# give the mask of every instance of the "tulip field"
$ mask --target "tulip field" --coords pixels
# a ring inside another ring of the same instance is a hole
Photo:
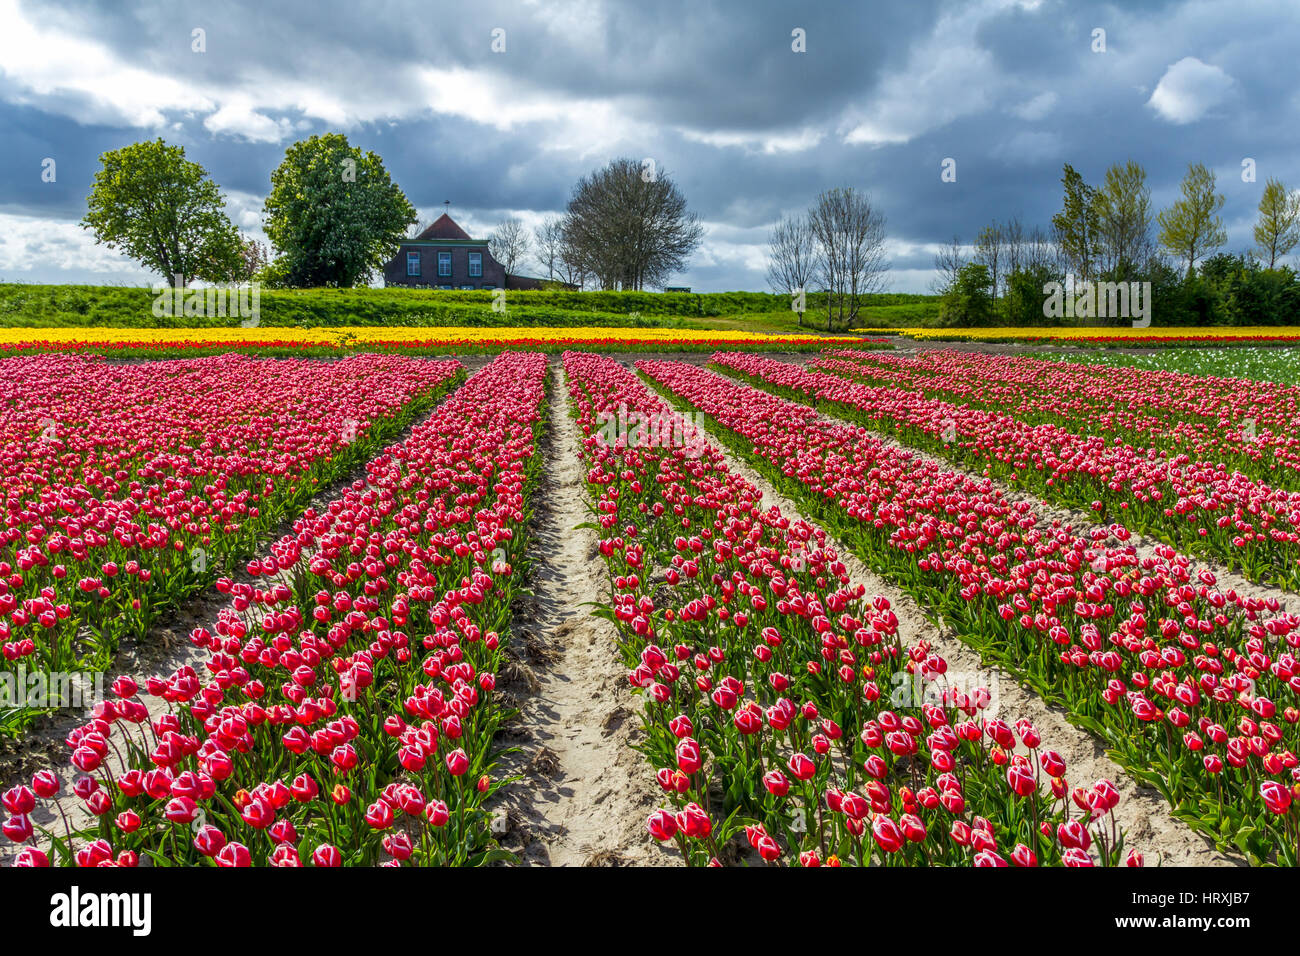
[[[298,512],[318,489],[365,461],[393,431],[463,376],[459,363],[364,355],[323,367],[304,361],[275,362],[271,376],[266,361],[233,356],[124,367],[78,357],[13,358],[0,366],[7,411],[0,421],[5,495],[5,561],[0,562],[0,605],[8,616],[0,625],[5,665],[54,671],[105,666],[123,637],[144,635],[158,615],[212,582],[222,567],[251,557],[258,538]],[[20,707],[0,711],[0,727],[24,722],[29,715]]]
[[[1194,861],[1297,866],[1300,844],[1300,387],[1179,371],[927,346],[881,352],[870,342],[684,341],[680,343],[523,340],[421,357],[389,349],[376,341],[274,358],[248,350],[128,359],[86,343],[0,358],[5,522],[0,557],[0,691],[47,674],[101,675],[104,693],[82,708],[5,698],[0,724],[4,773],[0,864],[21,867],[475,866],[519,863],[519,846],[566,836],[524,832],[509,808],[530,801],[541,772],[560,775],[559,800],[589,785],[555,741],[577,717],[552,711],[546,734],[530,737],[526,659],[551,667],[581,621],[613,682],[584,696],[615,697],[633,726],[602,745],[636,751],[623,780],[638,845],[659,865],[1141,867],[1180,834]],[[538,570],[556,558],[539,526],[569,492],[577,504],[561,531],[576,540],[591,601],[558,596]],[[133,671],[124,652],[151,646],[183,620],[186,646],[156,649],[157,669]],[[1015,691],[957,678],[956,654],[973,655]],[[1156,827],[1128,805],[1139,791],[1155,796]],[[538,628],[538,602],[559,610],[567,629]]]

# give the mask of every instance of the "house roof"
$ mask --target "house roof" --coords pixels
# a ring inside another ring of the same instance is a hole
[[[422,240],[471,240],[471,238],[448,214],[444,213],[427,228],[415,238]]]

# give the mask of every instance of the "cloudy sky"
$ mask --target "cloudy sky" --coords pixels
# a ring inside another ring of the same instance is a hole
[[[293,140],[332,130],[377,153],[423,216],[432,217],[450,199],[453,216],[477,236],[511,213],[532,223],[563,208],[574,180],[614,157],[650,158],[675,178],[707,228],[704,244],[678,282],[702,290],[762,289],[766,232],[782,213],[801,210],[824,188],[848,184],[867,190],[889,220],[894,291],[926,291],[937,245],[1009,215],[1044,225],[1060,205],[1061,163],[1069,162],[1094,184],[1111,163],[1132,158],[1146,165],[1156,208],[1168,205],[1189,162],[1206,162],[1218,175],[1231,251],[1247,249],[1261,187],[1269,175],[1300,187],[1299,5],[1293,0],[1089,3],[1060,0],[994,0],[783,3],[749,0],[389,2],[31,2],[0,0],[0,281],[143,283],[156,278],[95,242],[77,225],[101,152],[156,135],[180,145],[220,183],[238,226],[261,238],[261,207],[271,172]],[[1243,182],[1242,162],[1254,159],[1257,182]],[[956,182],[941,181],[944,160],[955,160]],[[55,182],[41,179],[45,159],[54,159]]]

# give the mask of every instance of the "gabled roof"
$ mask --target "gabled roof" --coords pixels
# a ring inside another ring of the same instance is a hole
[[[422,240],[471,240],[471,238],[448,214],[444,213],[426,229],[415,238]]]

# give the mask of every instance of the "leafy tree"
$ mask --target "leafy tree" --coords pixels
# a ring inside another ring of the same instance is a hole
[[[349,287],[365,282],[396,254],[409,227],[416,221],[416,210],[390,177],[378,155],[350,146],[345,135],[330,133],[294,143],[271,178],[272,189],[264,204],[265,230],[283,261],[278,268],[290,286],[326,286]]]
[[[1182,197],[1169,208],[1160,212],[1157,218],[1161,228],[1160,243],[1170,254],[1187,263],[1186,275],[1192,276],[1197,261],[1209,251],[1225,244],[1227,237],[1219,213],[1225,202],[1225,197],[1215,191],[1215,174],[1201,163],[1190,164],[1181,186]]]
[[[1152,317],[1155,324],[1175,326],[1207,326],[1227,324],[1229,319],[1222,291],[1216,283],[1201,273],[1188,277],[1177,264],[1157,257],[1150,266],[1153,306]]]
[[[1045,297],[1044,288],[1050,281],[1063,283],[1064,277],[1056,269],[1044,262],[1037,261],[1020,267],[1007,275],[1005,309],[1007,325],[1018,327],[1030,327],[1051,324],[1044,312]]]
[[[97,243],[118,250],[163,276],[172,286],[193,279],[220,282],[235,279],[242,267],[240,234],[226,214],[224,197],[202,166],[186,159],[183,146],[170,146],[160,139],[133,144],[101,154],[101,169],[96,173],[82,227],[93,231]]]
[[[1253,256],[1218,254],[1205,259],[1196,276],[1212,289],[1221,306],[1221,317],[1217,308],[1214,313],[1216,320],[1235,326],[1262,326],[1291,324],[1300,305],[1300,286],[1293,271],[1286,267],[1269,269]]]
[[[984,264],[972,262],[962,267],[953,286],[943,298],[940,305],[939,324],[946,327],[985,327],[993,324],[994,311],[990,293],[991,279],[988,268]]]
[[[1300,241],[1300,193],[1290,193],[1279,179],[1271,178],[1267,182],[1259,206],[1259,219],[1252,232],[1261,258],[1267,260],[1269,270],[1275,268],[1278,260],[1288,254]]]
[[[1092,279],[1100,247],[1100,218],[1095,189],[1084,182],[1081,175],[1067,163],[1064,167],[1062,180],[1064,195],[1062,211],[1053,216],[1052,223],[1057,245],[1066,260],[1067,269],[1083,281]]]
[[[1112,165],[1107,171],[1102,185],[1094,195],[1098,216],[1098,240],[1102,272],[1113,281],[1126,281],[1136,277],[1137,273],[1148,265],[1152,254],[1150,193],[1144,168],[1132,159],[1125,163]]]
[[[1258,268],[1252,264],[1238,270],[1228,277],[1225,290],[1227,320],[1234,326],[1290,325],[1300,307],[1300,285],[1291,269],[1284,267],[1277,269]]]
[[[1209,282],[1221,290],[1225,289],[1233,276],[1250,266],[1244,256],[1225,253],[1217,253],[1205,259],[1202,263],[1199,274]]]

